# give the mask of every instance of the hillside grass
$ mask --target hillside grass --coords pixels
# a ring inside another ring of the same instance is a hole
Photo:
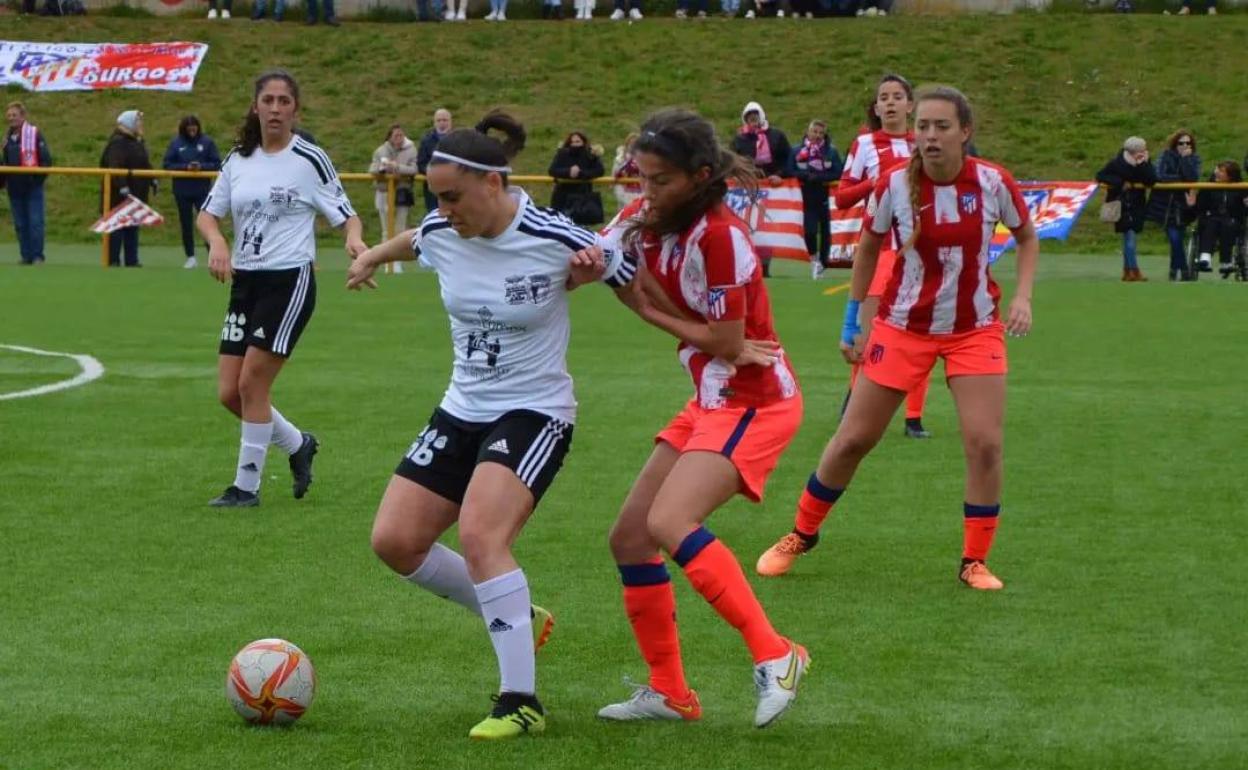
[[[34,121],[45,130],[59,165],[95,166],[118,112],[134,107],[145,111],[152,159],[157,165],[181,115],[194,111],[219,143],[226,146],[249,102],[252,78],[268,66],[289,67],[304,87],[304,122],[342,170],[364,170],[390,122],[400,121],[416,136],[427,128],[433,108],[445,105],[463,125],[500,104],[519,114],[530,130],[529,148],[516,163],[519,172],[544,173],[556,146],[569,129],[582,129],[610,152],[651,109],[668,105],[689,105],[710,118],[729,136],[746,101],[760,100],[772,123],[796,139],[811,118],[824,118],[842,152],[855,132],[878,76],[899,70],[917,83],[948,82],[965,90],[979,109],[977,146],[985,156],[1006,164],[1020,178],[1089,179],[1128,134],[1141,134],[1156,148],[1180,124],[1196,132],[1207,169],[1221,157],[1242,158],[1248,143],[1248,103],[1236,89],[1248,78],[1248,57],[1215,53],[1241,50],[1248,30],[1248,15],[1189,18],[1092,14],[1021,15],[1006,17],[895,17],[886,19],[687,21],[651,18],[641,23],[404,24],[346,23],[340,29],[254,22],[94,17],[67,19],[6,17],[4,37],[16,40],[109,41],[199,40],[210,45],[193,93],[139,92],[32,94],[11,87],[4,97],[26,101]],[[98,209],[98,185],[90,180],[58,180],[49,186],[49,240],[90,241],[86,228]],[[1088,217],[1070,245],[1076,250],[1112,248],[1103,228]],[[171,223],[146,239],[162,243],[176,243],[176,216],[166,188],[155,201]],[[371,196],[363,183],[351,187],[358,210],[372,214]],[[12,241],[7,220],[0,237]]]

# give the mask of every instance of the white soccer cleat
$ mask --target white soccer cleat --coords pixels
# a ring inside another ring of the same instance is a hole
[[[192,256],[186,259],[183,265],[183,269],[195,269],[198,265],[196,257]]]
[[[637,21],[641,20],[644,18],[640,10],[636,8],[632,8],[629,13],[630,20]]]
[[[811,262],[811,276],[812,280],[819,280],[823,273],[825,268],[821,261],[817,259],[813,259]]]
[[[207,16],[208,20],[213,20],[218,18],[218,11],[215,9],[210,9]]]
[[[603,707],[597,714],[598,718],[611,721],[695,721],[701,718],[701,708],[696,692],[691,690],[688,698],[682,704],[646,685],[635,685],[635,690],[628,700]]]
[[[805,648],[790,641],[790,652],[783,657],[759,663],[755,668],[755,682],[758,699],[754,723],[756,728],[764,728],[772,724],[790,707],[797,696],[798,683],[810,664],[810,658]]]

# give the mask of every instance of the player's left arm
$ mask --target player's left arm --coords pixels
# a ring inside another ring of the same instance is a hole
[[[1039,253],[1039,238],[1025,202],[1015,180],[1007,173],[1003,172],[1003,179],[998,191],[1002,221],[1014,236],[1016,243],[1017,267],[1017,286],[1007,314],[1006,331],[1012,336],[1027,336],[1032,326],[1031,299]]]

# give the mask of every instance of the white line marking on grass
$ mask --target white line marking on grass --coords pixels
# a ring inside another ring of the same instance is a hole
[[[88,355],[49,351],[14,345],[0,344],[0,348],[42,356],[70,358],[76,362],[81,369],[80,373],[71,378],[21,391],[0,394],[0,401],[5,400],[38,396],[81,386],[101,377],[106,369],[97,359]]]

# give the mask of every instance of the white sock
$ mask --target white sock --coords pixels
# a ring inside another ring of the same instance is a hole
[[[418,569],[404,579],[429,591],[438,596],[451,600],[479,616],[482,612],[474,585],[470,577],[463,557],[453,550],[439,543],[435,543]]]
[[[1202,252],[1199,256],[1199,260],[1203,263],[1211,263],[1212,253],[1206,253]]]
[[[272,443],[280,448],[288,454],[293,454],[301,447],[303,439],[302,434],[299,429],[284,417],[275,407],[271,407],[272,423],[273,427],[272,436]]]
[[[242,438],[240,446],[238,463],[234,485],[244,491],[255,493],[259,490],[267,448],[273,436],[273,422],[253,423],[243,421],[242,426]]]
[[[529,586],[522,570],[517,569],[476,585],[475,591],[496,655],[500,671],[500,691],[535,695],[535,671],[534,646],[531,629],[531,606]]]

